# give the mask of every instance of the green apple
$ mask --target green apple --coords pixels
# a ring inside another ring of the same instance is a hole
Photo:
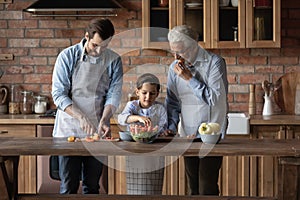
[[[198,130],[200,134],[213,134],[213,133],[215,134],[219,132],[220,131],[220,127],[218,123],[202,123],[199,128]]]

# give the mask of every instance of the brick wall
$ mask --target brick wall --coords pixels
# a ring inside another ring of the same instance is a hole
[[[9,53],[14,55],[14,59],[10,61],[0,61],[0,66],[5,72],[0,81],[2,85],[19,84],[25,89],[32,90],[36,93],[43,93],[50,97],[52,72],[56,57],[62,49],[80,41],[84,34],[84,30],[91,17],[35,17],[21,11],[35,1],[33,0],[13,0],[13,4],[0,4],[0,53],[5,54]],[[261,87],[261,83],[264,79],[275,81],[283,74],[289,72],[296,71],[300,72],[299,58],[300,54],[300,2],[292,0],[282,0],[282,28],[281,32],[282,36],[282,49],[228,49],[220,50],[214,49],[212,51],[221,55],[226,59],[228,70],[230,111],[237,112],[248,112],[248,107],[249,91],[248,84],[253,83],[257,85],[256,90],[257,114],[261,113],[263,102],[263,92]],[[139,29],[142,25],[141,16],[141,0],[118,0],[129,10],[120,12],[117,17],[110,17],[116,28],[117,35],[112,42],[112,48],[122,56],[125,74],[124,79],[124,93],[122,101],[122,107],[127,100],[127,96],[129,89],[130,81],[135,82],[136,77],[140,74],[146,71],[153,72],[158,75],[162,83],[163,88],[161,97],[164,97],[166,77],[168,66],[173,60],[172,56],[166,51],[162,50],[141,49],[141,30]],[[276,106],[275,110],[279,112],[279,110]],[[52,109],[54,106],[52,102]]]

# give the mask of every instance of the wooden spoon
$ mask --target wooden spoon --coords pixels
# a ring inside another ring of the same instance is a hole
[[[270,85],[269,81],[265,80],[262,82],[262,87],[265,92],[265,95],[268,96],[269,96],[270,89]]]
[[[0,80],[2,76],[3,76],[4,72],[1,68],[0,71]]]

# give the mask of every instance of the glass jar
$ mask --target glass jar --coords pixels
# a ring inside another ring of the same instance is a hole
[[[167,7],[169,3],[169,0],[158,0],[158,5],[161,7]]]
[[[46,113],[47,107],[47,101],[48,103],[47,97],[39,95],[34,97],[35,101],[34,108],[34,112],[38,114],[42,114]]]
[[[21,97],[20,106],[20,110],[21,114],[32,114],[33,112],[33,92],[31,91],[21,91]]]
[[[9,108],[9,114],[19,114],[20,112],[20,107],[19,102],[20,86],[18,85],[13,85],[15,84],[11,85],[10,89],[10,93]]]

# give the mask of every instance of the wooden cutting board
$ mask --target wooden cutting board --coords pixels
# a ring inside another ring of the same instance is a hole
[[[277,86],[277,88],[274,93],[274,99],[276,103],[281,109],[283,113],[288,114],[295,114],[295,101],[297,84],[300,84],[300,73],[294,72],[290,73],[288,73],[279,78],[275,85]]]
[[[295,113],[296,115],[300,115],[300,84],[297,84],[296,88],[295,101]]]

